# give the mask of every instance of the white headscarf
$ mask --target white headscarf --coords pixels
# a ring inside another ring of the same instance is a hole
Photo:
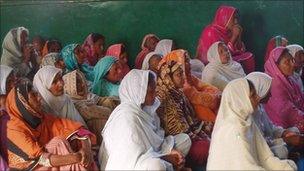
[[[57,53],[53,52],[55,53],[49,53],[43,57],[41,61],[40,68],[41,68],[48,65],[55,66],[56,60],[57,62],[60,58],[60,54],[58,53]]]
[[[169,53],[170,53],[172,49],[173,41],[169,39],[163,39],[158,42],[154,51],[155,53],[160,54],[163,56],[165,56]]]
[[[14,69],[8,66],[2,65],[0,65],[0,81],[1,79],[0,88],[0,95],[6,95],[7,91],[6,93],[6,81],[8,77],[13,70]]]
[[[35,74],[33,82],[34,87],[38,90],[42,97],[45,103],[43,107],[46,112],[57,115],[58,117],[65,118],[80,122],[86,125],[83,119],[78,112],[70,98],[64,94],[60,96],[54,96],[49,90],[55,77],[57,74],[62,72],[61,70],[53,66],[44,66]]]
[[[203,62],[202,62],[198,59],[190,59],[191,69],[191,74],[197,77],[197,78],[201,78],[202,76],[202,71],[204,70],[205,66]]]
[[[27,65],[23,65],[22,51],[21,42],[21,34],[24,30],[29,36],[29,30],[23,27],[17,27],[19,28],[14,28],[9,31],[6,35],[3,41],[2,47],[3,49],[1,59],[1,63],[2,65],[6,65],[11,67],[15,70],[17,74],[24,75],[28,74],[30,71],[29,67]]]
[[[250,101],[250,88],[247,80],[243,78],[233,80],[229,83],[224,90],[219,110],[212,135],[207,166],[207,170],[295,170],[296,166],[294,162],[290,160],[280,160],[274,156],[265,140],[256,125],[252,120],[251,114],[253,113],[253,108]]]
[[[286,46],[286,47],[289,51],[293,58],[295,58],[295,55],[298,51],[303,50],[303,47],[297,44],[294,44],[290,45]]]
[[[148,53],[144,59],[143,63],[142,64],[142,68],[140,69],[145,70],[149,70],[149,66],[150,68],[149,64],[149,60],[155,55],[163,56],[160,54],[155,53],[157,52],[151,52],[149,53]]]
[[[267,94],[269,91],[271,87],[272,79],[268,74],[260,72],[252,72],[245,77],[245,78],[249,80],[253,83],[257,93],[260,98],[264,98]]]
[[[247,76],[246,75],[241,65],[235,61],[234,62],[230,56],[230,61],[226,64],[222,64],[219,54],[218,49],[219,44],[223,42],[218,41],[218,42],[213,43],[208,50],[207,55],[208,60],[209,62],[205,68],[202,74],[202,80],[215,86],[222,90],[223,90],[227,83],[237,78],[241,78],[245,76]]]
[[[155,100],[154,105],[142,107],[142,105],[145,101],[148,84],[148,79],[150,71],[148,71],[133,69],[125,76],[120,85],[119,92],[119,96],[121,100],[121,104],[113,111],[102,132],[103,139],[103,143],[100,149],[100,154],[99,158],[101,165],[101,170],[145,170],[172,169],[172,165],[158,158],[169,153],[174,146],[175,140],[173,136],[164,137],[164,131],[160,126],[159,118],[155,112],[160,104],[159,100]],[[190,141],[189,137],[183,137],[188,143],[188,147]],[[187,155],[188,151],[185,152]]]

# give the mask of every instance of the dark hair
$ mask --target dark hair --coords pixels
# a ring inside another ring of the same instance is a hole
[[[253,81],[251,81],[247,79],[246,79],[248,83],[250,91],[251,92],[255,90],[254,84],[251,82]]]
[[[286,47],[282,52],[280,56],[276,62],[277,66],[285,56],[285,55],[290,54],[288,49]]]
[[[126,48],[124,44],[122,44],[121,49],[121,53],[120,54],[124,53],[125,51],[126,53]]]
[[[105,37],[102,35],[98,33],[91,33],[92,37],[93,43],[95,43],[99,40],[101,40],[99,39],[105,40]]]
[[[45,39],[41,36],[39,35],[37,35],[32,38],[32,42],[36,40],[38,40],[42,42],[44,44],[45,43]]]
[[[155,75],[153,73],[149,72],[148,79],[148,86],[154,81],[155,83]]]
[[[52,45],[57,44],[61,47],[59,48],[62,49],[62,47],[61,43],[57,40],[49,40],[47,44],[47,49],[49,50]]]

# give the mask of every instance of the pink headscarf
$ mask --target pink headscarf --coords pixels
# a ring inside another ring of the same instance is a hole
[[[282,73],[276,64],[278,60],[282,53],[286,48],[282,47],[278,47],[271,51],[269,58],[265,64],[264,69],[265,67],[265,72],[273,78],[271,89],[271,96],[268,102],[266,103],[265,108],[271,120],[276,124],[285,128],[296,126],[298,126],[299,123],[304,121],[304,99],[302,94],[298,87],[294,82],[287,77],[282,74]],[[297,127],[300,129],[302,128]],[[304,130],[300,131],[303,132]]]
[[[87,53],[87,59],[88,63],[92,66],[96,66],[94,65],[96,64],[98,60],[98,56],[95,51],[94,46],[93,37],[92,39],[92,34],[89,34],[85,40],[82,46]]]
[[[120,59],[120,56],[122,52],[122,48],[125,46],[122,44],[115,44],[113,45],[112,45],[107,49],[106,56],[112,56],[118,58],[116,59]],[[130,68],[127,63],[121,62],[120,63],[122,67],[122,73],[124,77],[130,70]]]
[[[220,6],[217,10],[213,21],[212,24],[208,25],[203,31],[200,37],[197,52],[197,58],[199,58],[202,62],[206,64],[208,63],[207,56],[207,52],[210,46],[214,43],[218,41],[222,41],[226,43],[229,41],[229,36],[227,28],[227,25],[233,16],[237,9],[233,7],[229,6]]]
[[[223,41],[228,47],[232,55],[233,59],[234,60],[242,64],[244,69],[247,73],[251,72],[255,70],[255,61],[252,53],[248,52],[245,51],[245,45],[242,43],[237,45],[233,45],[230,41],[231,34],[229,30],[227,28],[230,21],[234,15],[237,11],[237,9],[233,7],[229,6],[220,6],[217,10],[214,18],[213,23],[204,28],[204,29],[200,37],[198,44],[196,58],[197,58],[202,61],[205,65],[208,64],[207,55],[208,50],[212,44],[219,41]]]
[[[143,39],[141,46],[141,50],[142,49],[140,53],[137,56],[135,62],[135,68],[140,69],[142,68],[142,64],[147,54],[151,52],[146,46],[145,48],[145,44],[147,40],[153,37],[157,38],[159,41],[159,38],[154,34],[147,34]]]
[[[285,38],[281,36],[276,36],[272,38],[271,38],[268,42],[265,55],[264,59],[265,63],[269,57],[271,51],[275,48],[279,46],[284,46],[284,48],[287,44],[282,44],[284,43],[283,40],[287,41],[288,44],[288,42],[289,41]]]

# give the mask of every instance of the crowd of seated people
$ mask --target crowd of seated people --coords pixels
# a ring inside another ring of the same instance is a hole
[[[204,28],[198,42],[196,56],[191,57],[187,50],[176,46],[174,40],[166,38],[161,39],[158,35],[150,33],[144,36],[134,63],[134,69],[129,65],[131,58],[128,54],[128,45],[121,42],[106,47],[105,42],[106,37],[98,33],[90,33],[82,42],[72,42],[63,46],[59,40],[37,36],[29,41],[30,31],[24,27],[12,28],[3,38],[0,71],[0,129],[1,154],[0,159],[0,170],[163,170],[304,170],[304,94],[303,81],[304,51],[302,46],[289,41],[280,35],[270,39],[265,49],[264,72],[258,72],[255,67],[255,59],[254,52],[248,52],[242,38],[243,29],[240,24],[238,9],[230,6],[221,6],[217,9],[213,22]]]

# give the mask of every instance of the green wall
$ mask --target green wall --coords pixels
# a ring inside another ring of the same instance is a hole
[[[198,39],[203,28],[213,20],[214,14],[218,6],[222,4],[231,5],[239,8],[241,17],[241,22],[244,29],[243,39],[248,49],[254,53],[257,59],[259,70],[263,65],[263,60],[265,49],[268,39],[277,34],[281,34],[287,37],[290,43],[298,43],[303,45],[304,40],[303,29],[303,1],[194,1],[108,1],[104,2],[100,1],[11,1],[1,1],[1,44],[5,35],[11,28],[19,26],[24,26],[28,28],[31,36],[38,34],[47,37],[57,38],[65,44],[75,42],[81,43],[89,32],[98,32],[106,36],[106,41],[107,45],[119,42],[124,42],[127,46],[131,58],[130,61],[131,66],[140,48],[141,41],[144,35],[151,32],[156,34],[161,38],[170,38],[176,41],[177,46],[188,50],[194,56]]]

